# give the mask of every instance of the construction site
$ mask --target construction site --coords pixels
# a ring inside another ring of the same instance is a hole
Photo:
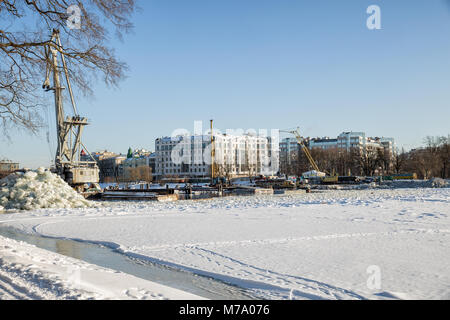
[[[450,136],[448,132],[448,37],[444,31],[450,24],[441,2],[422,4],[388,2],[367,7],[362,3],[327,1],[327,5],[310,1],[144,1],[120,0],[73,1],[53,0],[26,1],[0,0],[0,167],[0,300],[183,300],[162,312],[169,318],[214,318],[223,308],[194,308],[184,300],[198,300],[201,306],[207,300],[245,300],[247,315],[281,319],[270,300],[450,300]],[[224,316],[242,316],[241,303],[227,305]],[[404,17],[414,17],[414,23],[405,28]],[[262,314],[251,314],[258,305]]]
[[[200,136],[200,153],[208,158],[209,165],[205,165],[205,161],[200,161],[200,166],[193,165],[194,155],[185,155],[177,164],[173,163],[173,150],[187,141],[195,147],[197,137],[179,137],[157,140],[157,159],[165,156],[169,163],[156,165],[156,171],[160,167],[169,169],[162,170],[161,179],[155,183],[135,181],[131,183],[112,183],[100,185],[100,171],[97,161],[91,154],[83,142],[83,132],[89,124],[87,118],[79,115],[67,67],[65,52],[58,31],[54,30],[50,43],[46,48],[47,68],[43,89],[47,92],[53,93],[55,105],[57,148],[52,172],[56,174],[77,192],[86,198],[98,200],[123,200],[156,201],[191,200],[238,195],[283,194],[295,192],[310,192],[336,186],[380,185],[385,181],[408,180],[417,180],[417,174],[413,173],[370,176],[339,175],[333,167],[333,173],[323,170],[313,156],[315,149],[310,149],[310,142],[301,135],[300,129],[279,131],[294,138],[298,151],[306,161],[308,171],[300,173],[294,176],[281,173],[279,166],[281,161],[277,150],[279,142],[271,142],[265,138],[246,136],[237,137],[215,134],[214,120],[210,121],[209,136]],[[4,177],[19,170],[17,163],[1,161],[0,174]],[[271,170],[264,172],[261,166],[262,150],[271,155]],[[237,150],[229,154],[223,151],[223,146],[232,145],[236,146],[245,145],[245,150]],[[65,93],[70,101],[70,113],[63,105]],[[368,150],[359,150],[358,158],[367,157]],[[191,175],[195,166],[195,172],[202,172],[201,179]],[[293,163],[285,173],[292,172]],[[249,145],[255,145],[255,150],[248,149]],[[340,150],[335,150],[335,154],[341,154]]]

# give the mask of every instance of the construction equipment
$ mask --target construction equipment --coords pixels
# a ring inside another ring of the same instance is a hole
[[[89,190],[98,189],[99,175],[99,169],[95,160],[82,143],[82,135],[84,127],[88,125],[87,118],[79,116],[77,110],[73,93],[69,78],[69,74],[65,58],[66,54],[62,46],[58,30],[53,30],[52,37],[45,50],[47,60],[46,77],[43,87],[44,91],[54,91],[57,135],[57,148],[55,160],[55,169],[57,174],[61,176],[64,180],[76,190],[81,193],[85,193]],[[73,112],[73,116],[66,116],[64,111],[63,100],[63,92],[66,88],[62,86],[61,79],[61,68],[64,74],[71,101]],[[89,154],[90,160],[81,159],[81,155],[84,149]],[[58,64],[58,56],[61,56],[62,65],[62,69]],[[51,88],[50,77],[53,73],[53,86]]]
[[[309,176],[306,178],[315,178],[319,179],[322,183],[337,183],[338,181],[338,176],[334,174],[333,175],[329,175],[329,174],[320,170],[317,164],[313,158],[307,146],[305,145],[303,137],[301,136],[299,128],[296,129],[298,130],[292,131],[281,131],[279,132],[288,133],[294,135],[300,147],[306,156],[310,164],[314,171],[309,173]],[[311,177],[311,173],[314,173],[315,177]]]
[[[298,186],[293,181],[289,180],[281,179],[277,178],[273,179],[269,178],[265,178],[261,179],[256,179],[254,184],[258,187],[262,188],[283,189],[294,189]]]

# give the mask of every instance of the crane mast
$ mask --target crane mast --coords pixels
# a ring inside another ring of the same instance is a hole
[[[294,135],[299,145],[307,158],[311,166],[315,171],[320,172],[321,172],[317,164],[313,158],[307,146],[305,145],[304,140],[301,135],[299,129],[295,130],[297,131],[282,131],[280,132],[288,133]]]
[[[321,182],[327,184],[338,183],[339,179],[338,175],[334,173],[330,175],[326,172],[321,172],[317,164],[313,158],[307,146],[305,145],[304,140],[301,135],[299,129],[295,130],[297,131],[280,131],[291,134],[295,136],[298,143],[301,148],[306,156],[311,166],[317,173],[318,174],[324,176],[319,177]]]
[[[92,159],[87,161],[80,158],[82,150],[87,150],[81,140],[84,128],[89,124],[87,118],[79,116],[76,107],[65,58],[65,53],[62,46],[58,30],[54,30],[50,41],[46,48],[47,65],[46,78],[43,87],[46,91],[54,91],[57,138],[57,148],[55,158],[55,165],[56,171],[61,177],[78,191],[83,193],[93,185],[98,186],[99,178],[99,170],[95,159],[89,154]],[[59,65],[58,55],[61,57],[63,71],[69,93],[73,111],[73,116],[66,116],[63,103],[63,92],[66,88],[62,86],[61,78],[61,68]],[[51,74],[53,74],[53,86],[51,88],[50,79]]]

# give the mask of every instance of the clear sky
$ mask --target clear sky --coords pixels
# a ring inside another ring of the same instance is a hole
[[[135,31],[122,42],[111,40],[120,58],[131,66],[127,77],[118,90],[106,88],[98,82],[95,100],[78,99],[78,107],[81,114],[91,119],[93,125],[86,129],[84,140],[91,152],[104,149],[125,153],[128,147],[154,149],[154,138],[169,135],[178,127],[194,131],[194,120],[203,120],[206,126],[212,117],[218,129],[282,129],[300,126],[305,136],[336,136],[343,131],[363,131],[372,136],[395,137],[398,145],[407,149],[420,146],[426,135],[450,135],[450,5],[445,0],[342,0],[141,0],[142,11],[134,16]],[[22,132],[12,131],[10,142],[0,139],[0,157],[6,157],[28,167],[49,166],[55,150],[54,115],[50,113],[51,147],[46,140],[46,130],[34,137]],[[370,30],[366,27],[367,7],[374,4],[381,6],[382,30]]]

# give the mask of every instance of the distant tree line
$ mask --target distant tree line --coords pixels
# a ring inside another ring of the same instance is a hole
[[[450,135],[446,137],[432,137],[428,136],[425,140],[425,146],[421,148],[412,150],[408,152],[401,151],[395,158],[394,166],[399,173],[406,172],[413,172],[417,173],[418,177],[422,179],[428,179],[434,177],[438,177],[446,179],[450,178]]]
[[[382,148],[374,149],[370,149],[363,152],[357,149],[348,150],[335,148],[331,149],[312,149],[310,152],[320,169],[330,175],[337,174],[341,176],[368,176],[416,173],[419,179],[428,179],[433,177],[450,178],[450,135],[446,137],[427,137],[424,141],[423,147],[406,152],[405,150],[392,154],[389,151]],[[280,161],[280,169],[282,174],[300,176],[305,172],[312,170],[311,165],[302,150],[290,154],[289,159],[285,157],[281,156]]]

